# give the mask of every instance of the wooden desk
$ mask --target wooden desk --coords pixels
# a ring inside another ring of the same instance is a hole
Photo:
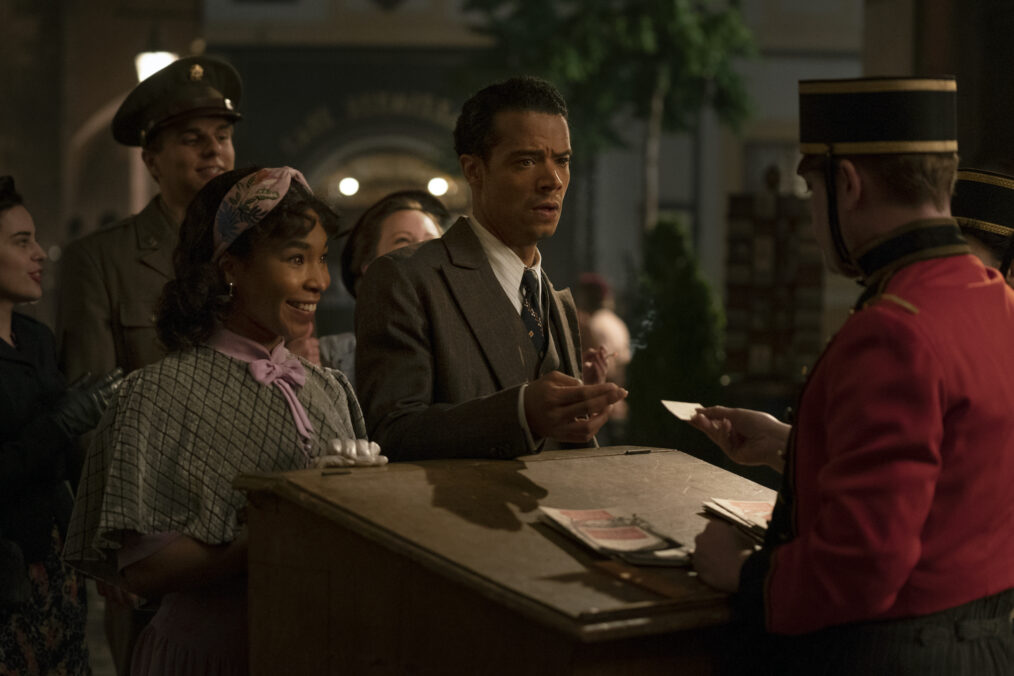
[[[597,557],[538,522],[538,505],[565,508],[615,507],[635,511],[662,531],[688,544],[704,525],[700,505],[707,498],[773,499],[771,490],[677,451],[657,449],[645,454],[625,454],[627,447],[549,452],[512,461],[475,460],[433,461],[354,469],[344,474],[323,474],[320,470],[240,477],[235,484],[249,495],[251,654],[254,674],[600,674],[709,673],[729,612],[726,597],[706,587],[684,569],[642,568],[666,594],[659,594],[603,571]]]

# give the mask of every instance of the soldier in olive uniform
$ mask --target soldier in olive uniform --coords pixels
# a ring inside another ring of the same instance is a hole
[[[177,242],[177,231],[190,201],[209,179],[234,168],[233,125],[240,115],[237,109],[241,92],[241,79],[231,65],[208,56],[183,58],[141,82],[122,103],[112,122],[113,137],[121,144],[142,147],[142,160],[161,190],[141,212],[69,245],[63,258],[59,302],[58,331],[63,369],[71,380],[84,372],[105,373],[118,365],[128,372],[158,360],[164,354],[157,342],[152,315],[163,286],[172,276],[172,254]]]

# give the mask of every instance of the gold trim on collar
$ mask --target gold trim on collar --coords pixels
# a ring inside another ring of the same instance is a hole
[[[929,79],[907,78],[905,79],[885,79],[799,82],[799,94],[848,94],[905,91],[957,91],[956,79]]]
[[[971,254],[968,244],[959,244],[955,245],[946,245],[914,252],[897,260],[877,271],[865,281],[865,286],[880,286],[877,296],[882,295],[882,291],[887,282],[898,270],[909,265],[914,262],[963,254]]]
[[[922,153],[942,153],[957,152],[959,143],[955,140],[946,140],[942,141],[900,141],[807,143],[800,143],[800,152],[805,155],[830,153],[840,155],[881,154]]]
[[[870,251],[886,241],[893,239],[913,231],[943,225],[956,225],[956,219],[952,217],[940,217],[921,219],[910,222],[903,226],[893,229],[888,232],[877,237],[860,247],[853,255],[857,260]]]
[[[888,293],[884,293],[874,298],[879,298],[884,300],[893,302],[900,306],[909,312],[914,315],[919,314],[919,310],[915,305],[894,294]],[[872,298],[867,304],[873,300]]]
[[[958,225],[995,234],[1006,237],[1014,234],[1014,228],[1009,227],[977,219],[966,217],[956,217]]]
[[[958,170],[956,180],[959,181],[971,181],[988,184],[1007,189],[1014,190],[1014,180],[999,176],[968,170]]]

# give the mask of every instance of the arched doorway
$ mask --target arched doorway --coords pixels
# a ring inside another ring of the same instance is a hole
[[[396,191],[409,189],[428,190],[442,200],[452,214],[464,214],[468,209],[469,193],[466,184],[458,172],[448,171],[446,161],[440,161],[447,152],[419,133],[409,135],[375,129],[367,135],[360,129],[342,135],[315,156],[303,171],[315,192],[336,209],[342,219],[342,232],[347,232],[368,207],[386,195]],[[330,263],[332,283],[318,307],[317,329],[319,336],[353,330],[354,300],[341,284],[340,254],[346,239],[341,237],[331,245]],[[340,186],[345,179],[355,179],[356,189],[343,192]],[[435,179],[442,179],[447,191],[434,190],[431,183]]]

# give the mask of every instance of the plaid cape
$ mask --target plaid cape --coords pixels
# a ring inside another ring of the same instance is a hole
[[[307,462],[300,449],[302,444],[286,401],[278,388],[258,384],[249,373],[248,364],[204,346],[170,355],[156,363],[128,375],[98,428],[86,459],[64,550],[64,560],[94,577],[116,579],[116,554],[127,532],[146,534],[174,531],[211,545],[229,543],[239,534],[245,497],[231,486],[235,477],[242,473],[283,471],[304,468]],[[325,455],[329,440],[367,437],[362,413],[348,379],[340,372],[303,363],[307,371],[306,384],[296,392],[317,433],[309,456]]]

